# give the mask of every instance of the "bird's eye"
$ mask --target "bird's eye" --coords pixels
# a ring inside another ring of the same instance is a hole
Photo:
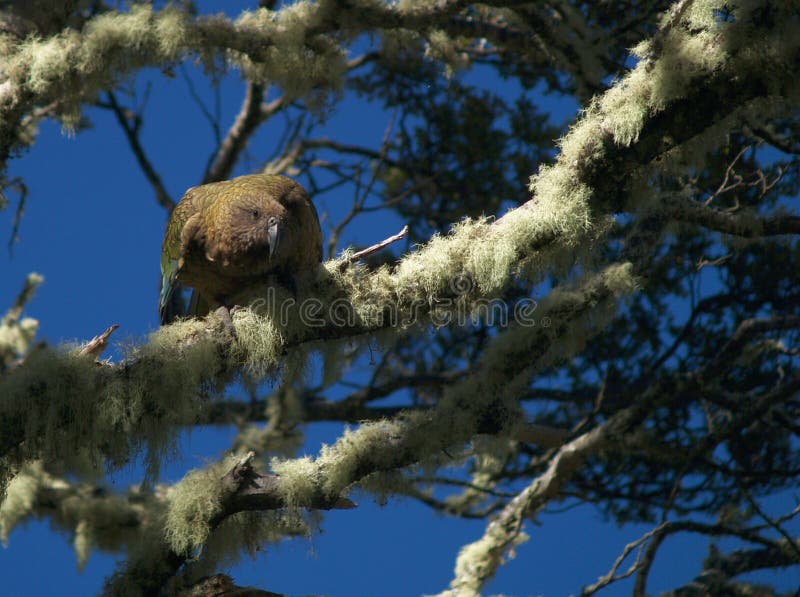
[[[261,217],[261,213],[259,210],[255,209],[251,211],[252,218],[255,220],[259,219]]]

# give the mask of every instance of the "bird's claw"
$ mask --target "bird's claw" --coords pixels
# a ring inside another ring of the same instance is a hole
[[[228,332],[232,338],[236,339],[236,332],[232,322],[232,312],[226,305],[222,305],[214,312],[222,321],[225,328]]]

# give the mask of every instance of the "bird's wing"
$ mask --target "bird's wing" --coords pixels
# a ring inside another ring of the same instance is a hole
[[[176,280],[183,264],[190,243],[201,223],[202,217],[200,213],[194,210],[191,201],[182,202],[176,208],[169,220],[162,249],[161,262],[161,285],[159,301],[159,311],[162,324],[169,323],[178,313],[171,312],[170,301],[177,284]]]
[[[175,286],[175,281],[179,269],[178,264],[178,260],[172,259],[166,261],[162,260],[161,274],[162,272],[159,306],[159,311],[163,322],[167,305],[174,290]]]

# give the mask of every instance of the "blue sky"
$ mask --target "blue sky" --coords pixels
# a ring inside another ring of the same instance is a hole
[[[44,123],[35,146],[10,165],[10,175],[23,178],[30,192],[13,256],[0,254],[4,271],[0,284],[0,310],[8,307],[28,272],[40,272],[46,280],[25,313],[41,321],[40,339],[53,343],[84,341],[117,322],[116,341],[140,340],[157,326],[158,265],[165,217],[136,162],[112,113],[96,109],[87,110],[93,127],[74,136],[64,135],[56,123]],[[392,500],[382,508],[368,496],[355,493],[358,509],[324,514],[319,535],[267,547],[255,560],[246,560],[229,570],[239,585],[253,585],[293,595],[413,595],[438,592],[448,584],[459,547],[481,536],[486,523],[446,518],[410,500]],[[502,567],[486,593],[556,596],[575,592],[607,571],[624,546],[650,529],[645,526],[616,527],[585,505],[563,514],[545,514],[526,528],[532,540],[519,548],[517,558]],[[211,131],[201,117],[181,76],[169,80],[154,70],[141,72],[136,87],[141,91],[148,80],[153,84],[141,139],[174,199],[199,181],[213,142]],[[51,532],[46,521],[34,521],[15,531],[0,556],[5,595],[95,594],[114,566],[115,557],[94,552],[83,572],[78,574],[70,537]],[[707,548],[707,540],[683,536],[666,540],[648,584],[653,593],[690,580],[697,572]],[[219,457],[235,433],[233,428],[206,428],[181,436],[179,457],[164,468],[163,479],[177,481],[187,470]],[[375,107],[346,101],[328,123],[328,136],[347,135],[347,140],[378,144],[389,116]],[[363,218],[342,238],[340,249],[350,243],[369,244],[396,232],[403,223],[380,212]],[[243,85],[234,71],[222,85],[222,122],[226,126],[238,109]],[[316,454],[322,442],[333,442],[342,427],[324,423],[307,428],[306,454]],[[577,110],[570,99],[536,96],[537,103],[554,113],[554,122],[562,123]],[[316,207],[335,221],[349,208],[349,196],[326,196]],[[11,195],[11,206],[0,214],[0,248],[10,237],[16,197]],[[139,480],[142,469],[133,466],[112,476],[118,488]],[[277,124],[262,131],[250,150],[256,157],[269,146],[269,137],[278,131]],[[232,15],[256,2],[201,3],[201,13],[223,4]],[[621,584],[605,592],[606,596],[630,592],[630,584]],[[788,587],[800,581],[797,571],[782,579]],[[199,89],[206,90],[200,74],[188,67]],[[487,85],[502,84],[479,73]]]

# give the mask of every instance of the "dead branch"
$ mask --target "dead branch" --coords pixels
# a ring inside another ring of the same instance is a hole
[[[81,350],[79,354],[83,356],[90,356],[96,359],[98,359],[102,353],[107,347],[109,336],[120,326],[117,324],[113,324],[100,334],[92,338]]]
[[[615,561],[607,574],[599,578],[597,582],[584,588],[581,593],[581,597],[587,597],[606,587],[614,582],[627,578],[634,574],[641,566],[644,547],[650,539],[660,534],[665,524],[660,525],[644,534],[643,536],[626,545],[622,552]],[[617,574],[618,569],[634,549],[637,549],[637,555],[635,560],[627,570],[621,574]]]
[[[363,258],[379,251],[393,243],[405,238],[408,232],[408,227],[406,224],[400,232],[380,242],[355,253],[349,257],[339,265],[340,271],[342,271],[352,264]]]

